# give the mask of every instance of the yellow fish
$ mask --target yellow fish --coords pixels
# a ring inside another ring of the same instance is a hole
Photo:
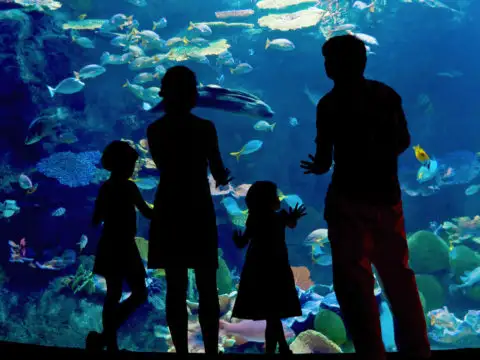
[[[80,20],[84,20],[87,16],[87,14],[82,14],[78,16],[79,21]]]
[[[416,159],[423,164],[431,160],[430,159],[430,158],[423,148],[420,147],[420,145],[416,145],[418,146],[414,146],[413,149],[414,150]]]

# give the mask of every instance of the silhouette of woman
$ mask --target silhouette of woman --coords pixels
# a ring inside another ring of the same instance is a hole
[[[231,179],[221,159],[216,129],[213,123],[191,114],[198,98],[196,75],[185,66],[177,66],[169,69],[163,78],[160,95],[165,103],[165,115],[148,127],[147,136],[152,157],[160,173],[160,181],[154,203],[154,217],[151,224],[150,234],[148,268],[165,268],[167,285],[166,304],[166,317],[176,352],[184,354],[188,352],[188,315],[186,305],[186,297],[188,282],[188,269],[194,269],[199,298],[199,317],[206,354],[218,354],[219,308],[216,280],[216,271],[218,267],[218,238],[215,213],[209,187],[207,169],[209,167],[217,185],[227,185]]]

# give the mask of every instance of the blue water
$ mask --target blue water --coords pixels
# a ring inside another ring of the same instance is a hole
[[[129,70],[128,65],[104,65],[106,73],[84,81],[86,86],[77,93],[49,95],[47,85],[53,87],[86,65],[99,64],[102,53],[123,54],[123,49],[110,44],[110,38],[93,30],[81,30],[76,34],[93,40],[94,48],[85,48],[72,41],[72,33],[61,26],[85,13],[87,19],[109,19],[121,12],[139,22],[138,31],[151,30],[153,22],[166,17],[167,27],[155,30],[163,40],[188,35],[188,23],[219,21],[252,23],[259,34],[247,34],[237,27],[228,28],[211,25],[212,35],[203,37],[209,41],[225,39],[235,63],[249,63],[253,69],[249,74],[232,74],[227,66],[217,66],[217,55],[207,55],[209,65],[192,60],[180,61],[194,70],[202,84],[220,84],[225,88],[242,90],[258,97],[274,111],[274,117],[264,119],[212,109],[196,109],[195,113],[216,123],[223,160],[235,177],[234,186],[250,184],[259,179],[274,180],[285,195],[297,195],[306,204],[308,214],[287,236],[291,266],[308,268],[317,296],[326,296],[331,282],[331,265],[312,261],[311,247],[303,242],[312,231],[326,227],[323,217],[323,199],[331,174],[320,177],[304,176],[298,163],[314,151],[315,105],[305,93],[306,88],[319,99],[333,84],[324,74],[321,47],[326,40],[319,30],[320,23],[312,27],[282,32],[258,26],[258,19],[271,13],[288,13],[308,9],[309,5],[276,10],[258,9],[255,0],[215,0],[204,2],[191,0],[147,0],[147,7],[138,7],[124,0],[96,1],[64,0],[61,9],[43,12],[7,2],[0,4],[1,39],[0,176],[0,249],[0,339],[57,346],[82,347],[88,330],[101,329],[101,307],[104,295],[100,279],[86,277],[84,289],[74,292],[79,266],[89,274],[100,231],[90,226],[94,198],[102,181],[100,169],[86,175],[88,186],[69,187],[36,166],[55,153],[100,151],[113,139],[127,139],[138,145],[145,136],[145,129],[152,118],[142,108],[143,101],[122,85],[140,73]],[[400,158],[400,173],[408,234],[432,229],[431,223],[453,222],[456,230],[440,230],[434,246],[457,248],[458,257],[451,257],[452,248],[444,251],[444,266],[432,272],[416,274],[428,278],[428,285],[418,286],[426,301],[426,313],[433,348],[479,347],[480,339],[478,324],[465,331],[467,310],[479,310],[480,285],[474,283],[466,292],[448,293],[449,285],[461,282],[459,276],[480,266],[480,226],[474,218],[480,206],[480,192],[466,195],[468,186],[480,184],[478,157],[478,53],[473,42],[480,31],[475,15],[480,13],[480,5],[474,2],[445,0],[446,9],[433,0],[428,3],[374,0],[375,12],[352,9],[353,1],[331,0],[342,9],[335,25],[328,19],[320,25],[325,28],[350,22],[358,26],[354,31],[374,36],[380,45],[371,45],[366,76],[388,83],[402,96],[413,145],[419,144],[431,157],[438,160],[441,170],[427,184],[417,181],[417,171],[421,166],[411,148]],[[150,300],[120,332],[120,347],[141,351],[167,351],[170,345],[162,336],[156,337],[155,326],[164,326],[164,277],[151,275]],[[243,255],[231,242],[232,219],[221,202],[223,196],[214,196],[221,247],[231,281],[230,291],[234,291],[243,262]],[[30,124],[41,116],[56,117],[59,107],[68,115],[50,121],[60,126],[36,143],[25,145]],[[313,318],[320,308],[312,309],[312,302],[304,301],[309,304],[303,318],[289,321],[296,334],[315,327]],[[443,332],[446,327],[432,311],[448,305],[447,324],[455,316],[461,324],[450,337]],[[12,262],[10,240],[18,244],[24,237],[28,257],[34,257],[34,262]],[[256,14],[244,18],[216,19],[215,11],[253,8]],[[266,39],[288,38],[295,46],[293,51],[265,50]],[[237,160],[231,155],[253,138],[263,141],[262,148]],[[262,351],[260,342],[228,345],[220,339],[227,352]],[[382,302],[385,342],[392,349],[391,315]],[[253,126],[259,119],[277,123],[273,131],[259,132]],[[21,174],[27,175],[37,189],[31,194],[18,181]],[[139,218],[139,237],[148,238],[148,221]],[[67,262],[62,256],[67,249],[75,250],[76,258]],[[5,200],[16,200],[16,209],[11,215],[5,205]],[[147,202],[153,202],[154,189],[141,191]],[[35,264],[44,265],[56,257],[57,265],[52,271]],[[155,170],[143,168],[138,177],[156,176]],[[192,352],[199,350],[196,332],[191,339]],[[81,252],[78,244],[83,234],[89,239]],[[339,344],[346,351],[352,351],[348,338]],[[159,79],[142,85],[160,87]],[[59,216],[51,216],[60,207],[67,211]],[[178,63],[173,59],[162,64],[167,68]],[[80,168],[68,163],[70,174]],[[242,210],[246,207],[241,196],[237,201]],[[289,122],[291,116],[299,120],[295,127]],[[451,219],[469,217],[463,224]],[[168,48],[146,54],[168,53]],[[328,9],[328,1],[324,1],[318,8]],[[196,236],[191,230],[178,236]],[[195,302],[196,293],[193,288],[189,297]]]

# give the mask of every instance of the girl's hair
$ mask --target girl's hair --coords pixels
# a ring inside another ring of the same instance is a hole
[[[256,214],[272,210],[272,206],[278,198],[277,192],[277,188],[276,184],[270,181],[256,181],[250,188],[247,193],[245,200],[250,214],[254,213]]]
[[[117,173],[130,171],[132,167],[138,159],[139,155],[127,142],[123,141],[116,140],[107,145],[104,151],[101,160],[102,167],[111,172],[117,172]]]

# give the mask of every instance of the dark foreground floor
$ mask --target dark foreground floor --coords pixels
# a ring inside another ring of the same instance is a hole
[[[99,355],[87,354],[84,350],[78,349],[46,347],[34,345],[0,342],[0,360],[34,359],[63,360],[85,359],[92,360],[95,358],[104,358],[101,360],[122,359],[167,359],[176,359],[177,355],[169,353],[148,353],[126,352],[115,356],[104,352]],[[468,360],[480,360],[480,349],[463,349],[461,350],[456,350],[434,351],[432,360]],[[335,354],[333,355],[294,355],[294,359],[307,359],[311,358],[320,359],[351,360],[358,359],[352,354]],[[259,354],[223,354],[220,359],[238,359],[242,360],[253,359],[262,359],[267,356]],[[403,360],[397,353],[389,354],[389,359],[394,360]],[[208,358],[205,355],[199,354],[190,355],[190,357],[199,360]],[[279,354],[274,358],[280,358]]]

